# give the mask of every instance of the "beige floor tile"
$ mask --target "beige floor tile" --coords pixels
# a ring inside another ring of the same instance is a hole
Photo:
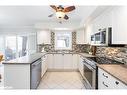
[[[79,72],[46,72],[46,73],[42,79],[38,88],[39,89],[85,89],[85,87],[83,83],[82,82],[82,78]]]

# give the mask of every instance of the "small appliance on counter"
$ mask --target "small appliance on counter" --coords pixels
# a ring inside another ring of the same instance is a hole
[[[95,46],[90,46],[90,49],[89,54],[91,54],[95,56],[96,54],[97,47]]]

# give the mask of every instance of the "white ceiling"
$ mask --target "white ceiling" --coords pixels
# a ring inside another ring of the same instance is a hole
[[[58,23],[53,27],[57,27],[59,23],[58,22],[55,16],[51,18],[50,18],[47,16],[55,12],[51,7],[47,6],[0,6],[0,26],[12,26],[19,25],[28,26],[37,25],[39,23],[48,23],[46,24],[50,26],[54,24],[52,23]],[[85,23],[85,21],[93,12],[97,7],[98,6],[76,6],[76,10],[73,11],[67,14],[70,17],[69,20],[63,22],[62,26],[65,27],[69,26],[70,24],[70,27],[73,23],[77,23],[72,27],[78,27],[82,21],[83,19]]]

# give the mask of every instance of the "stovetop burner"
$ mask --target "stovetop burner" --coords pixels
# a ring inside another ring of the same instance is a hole
[[[99,64],[122,64],[124,63],[114,60],[104,57],[87,57],[88,60],[96,62]]]

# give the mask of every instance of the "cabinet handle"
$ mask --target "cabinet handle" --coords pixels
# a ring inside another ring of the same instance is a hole
[[[118,81],[115,82],[117,86],[119,83]]]
[[[103,85],[107,87],[109,86],[107,85],[106,85],[103,81]]]
[[[107,76],[106,76],[103,72],[103,76],[107,78],[109,77]]]

